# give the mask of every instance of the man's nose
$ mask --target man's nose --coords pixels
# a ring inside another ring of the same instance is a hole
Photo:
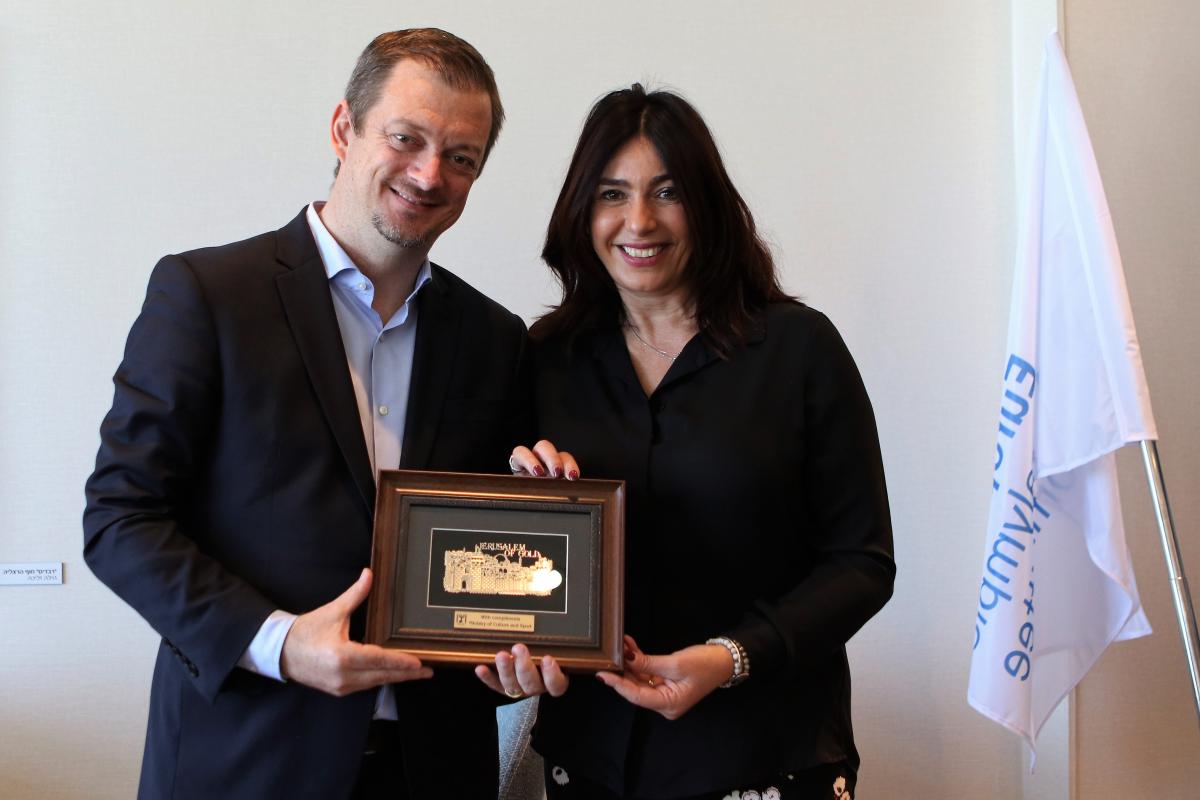
[[[409,178],[418,188],[428,191],[438,188],[442,182],[442,160],[439,154],[432,152],[422,152],[416,156],[410,164],[407,174]]]

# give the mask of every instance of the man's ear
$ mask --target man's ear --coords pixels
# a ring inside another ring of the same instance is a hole
[[[331,143],[339,162],[345,162],[346,151],[352,139],[355,135],[350,110],[347,103],[344,99],[335,107],[330,125]]]

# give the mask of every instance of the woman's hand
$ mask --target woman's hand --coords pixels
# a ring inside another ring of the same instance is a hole
[[[733,660],[727,649],[719,645],[694,645],[664,656],[650,656],[643,653],[632,638],[625,635],[625,671],[623,675],[605,671],[597,673],[598,678],[632,704],[658,712],[669,720],[677,719],[732,676],[734,667]]]
[[[475,667],[475,673],[480,680],[492,689],[513,699],[549,693],[553,697],[561,696],[568,687],[569,681],[558,665],[555,659],[548,655],[544,656],[538,661],[534,660],[526,646],[518,643],[512,647],[511,652],[501,651],[495,655],[495,671],[485,665]]]
[[[569,480],[577,480],[580,475],[578,464],[570,453],[558,450],[553,443],[543,439],[536,443],[532,449],[522,446],[515,447],[509,460],[509,466],[513,473],[542,477],[565,478]]]

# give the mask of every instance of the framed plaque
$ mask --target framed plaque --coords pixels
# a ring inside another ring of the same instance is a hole
[[[553,480],[501,475],[390,470],[380,472],[371,563],[375,578],[368,605],[366,642],[405,650],[431,663],[472,664],[491,663],[496,652],[518,642],[526,644],[535,657],[551,654],[565,670],[622,669],[624,482],[606,480]]]

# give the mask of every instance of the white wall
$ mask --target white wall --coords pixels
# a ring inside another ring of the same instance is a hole
[[[1066,46],[1119,238],[1160,438],[1159,447],[1183,555],[1195,596],[1200,578],[1200,495],[1196,492],[1200,463],[1200,422],[1195,399],[1200,392],[1200,329],[1194,307],[1200,292],[1200,57],[1195,34],[1200,30],[1200,4],[1170,0],[1153,0],[1133,5],[1114,0],[1066,0]],[[1136,450],[1128,447],[1119,460],[1127,531],[1141,596],[1156,635],[1110,648],[1077,690],[1074,726],[1077,795],[1080,800],[1150,796],[1164,800],[1192,800],[1200,795],[1200,729],[1141,460]]]
[[[635,80],[677,87],[698,105],[719,138],[735,178],[778,251],[788,287],[833,316],[856,355],[877,409],[893,506],[900,571],[895,600],[851,643],[864,798],[1018,797],[1023,789],[1017,741],[969,709],[964,702],[972,615],[986,511],[1012,249],[1012,141],[1008,11],[1003,4],[941,0],[708,4],[691,1],[580,3],[544,2],[276,3],[10,0],[0,23],[0,267],[5,283],[0,295],[0,561],[64,561],[65,586],[0,589],[0,794],[14,798],[129,797],[136,783],[154,638],[147,626],[92,577],[80,559],[82,490],[111,393],[110,378],[154,260],[166,252],[227,241],[279,226],[328,187],[333,159],[327,144],[327,121],[358,51],[380,30],[426,24],[444,26],[473,42],[496,68],[510,121],[461,221],[436,246],[433,257],[529,319],[554,300],[553,287],[537,256],[549,211],[585,110],[600,93]]]

